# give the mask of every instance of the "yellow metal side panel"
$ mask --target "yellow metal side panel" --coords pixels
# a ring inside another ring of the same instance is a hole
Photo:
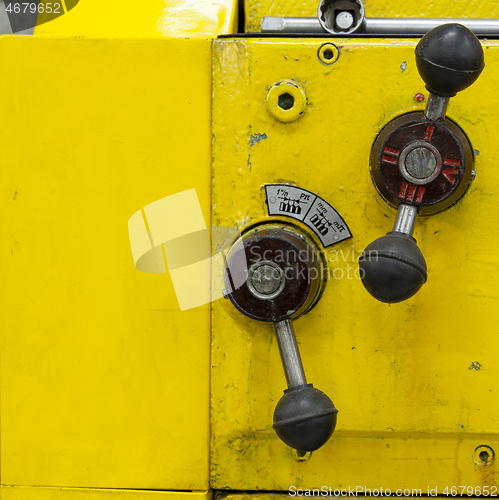
[[[195,187],[208,225],[210,200],[210,141],[211,41],[177,39],[141,41],[42,39],[34,37],[3,37],[0,41],[0,73],[5,91],[0,96],[0,112],[2,127],[0,238],[1,277],[0,281],[1,375],[1,483],[19,485],[202,490],[208,487],[210,307],[180,312],[169,275],[144,274],[134,268],[128,234],[128,219],[136,211],[157,199]]]
[[[21,487],[16,487],[4,486],[0,488],[1,500],[112,500],[116,499],[135,500],[210,500],[214,497],[212,491],[188,492],[154,491],[97,489],[59,488]]]
[[[212,484],[214,488],[285,490],[291,485],[304,487],[341,486],[425,488],[439,486],[492,484],[497,481],[497,465],[477,466],[472,455],[478,445],[488,445],[499,452],[499,379],[497,325],[499,320],[498,257],[499,232],[495,219],[499,209],[498,118],[499,44],[487,41],[485,53],[487,65],[480,79],[470,88],[451,100],[448,115],[466,131],[476,152],[476,179],[462,201],[443,213],[418,219],[415,236],[429,266],[428,283],[410,301],[389,305],[374,301],[356,277],[357,259],[367,244],[391,230],[396,213],[379,198],[370,178],[369,155],[376,136],[389,121],[403,113],[425,107],[414,99],[418,91],[428,96],[414,63],[414,41],[336,41],[342,46],[340,60],[327,67],[316,57],[322,40],[265,40],[219,40],[214,45],[213,153],[214,157],[213,224],[232,222],[243,226],[267,216],[262,188],[265,183],[294,182],[329,201],[345,219],[354,237],[326,250],[331,277],[321,301],[310,313],[296,321],[296,331],[308,380],[332,397],[339,410],[337,430],[329,443],[302,461],[278,439],[271,427],[273,410],[286,384],[272,327],[244,318],[224,299],[213,304],[212,377]],[[309,103],[302,118],[288,124],[275,121],[265,107],[268,86],[283,79],[293,79],[304,87]],[[469,369],[475,360],[482,364],[481,370]],[[258,142],[249,139],[257,134],[267,136]]]
[[[147,38],[159,36],[167,37],[182,36],[217,36],[224,33],[237,33],[238,0],[149,0],[145,2],[138,2],[130,0],[80,0],[78,4],[64,15],[48,23],[36,27],[34,34],[39,35],[90,37],[102,36],[107,37],[118,37]]]
[[[449,17],[490,18],[499,17],[499,6],[496,2],[472,0],[468,1],[459,1],[451,0],[422,2],[413,0],[363,0],[367,17]],[[246,24],[246,31],[260,31],[261,18],[265,16],[303,16],[316,17],[319,0],[301,0],[297,2],[290,2],[286,0],[245,0]]]

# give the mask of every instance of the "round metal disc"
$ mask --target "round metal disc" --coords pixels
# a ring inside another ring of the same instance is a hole
[[[225,276],[226,289],[232,290],[228,296],[236,308],[248,317],[261,321],[274,322],[289,318],[295,318],[311,308],[319,296],[325,279],[322,259],[313,242],[290,226],[271,224],[256,227],[243,235],[241,240],[235,244],[229,255]],[[244,283],[239,288],[233,289],[232,283]]]
[[[420,214],[431,214],[444,210],[457,201],[465,192],[469,184],[473,167],[473,156],[470,144],[461,129],[448,119],[443,122],[435,122],[425,119],[421,112],[404,115],[390,122],[381,132],[374,143],[371,155],[371,171],[374,183],[379,191],[387,201],[396,206],[401,203],[417,206]]]

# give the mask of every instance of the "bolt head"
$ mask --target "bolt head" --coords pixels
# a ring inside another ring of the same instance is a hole
[[[477,465],[487,466],[492,464],[495,459],[495,455],[494,451],[491,447],[484,445],[477,447],[474,452],[474,460]]]
[[[254,269],[250,277],[253,287],[260,293],[265,295],[274,293],[280,286],[284,277],[282,270],[280,268],[272,266],[268,264],[264,264]]]

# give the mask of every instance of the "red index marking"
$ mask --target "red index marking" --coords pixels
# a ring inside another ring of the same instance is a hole
[[[432,137],[433,132],[435,127],[431,125],[427,126],[425,135],[424,139],[428,141],[430,141]]]
[[[417,190],[416,202],[421,202],[423,198],[425,191],[425,187],[419,187],[415,185],[409,184],[407,182],[403,182],[401,188],[399,195],[399,198],[409,201],[413,201]]]
[[[400,153],[400,150],[386,146],[384,147],[383,154],[381,159],[383,163],[384,162],[385,162],[396,165],[398,161],[398,157]],[[388,155],[390,156],[385,156]]]
[[[397,156],[398,158],[400,151],[400,150],[386,146],[385,147],[383,152],[390,155]]]
[[[394,164],[396,165],[398,161],[398,158],[394,157],[390,157],[390,156],[383,155],[381,159],[382,159],[383,162],[388,162],[386,163]]]
[[[420,187],[418,190],[416,200],[414,201],[419,202],[421,202],[422,201],[425,190],[425,188],[424,187]]]
[[[460,161],[458,160],[449,159],[445,158],[443,164],[445,165],[456,166],[460,166]]]
[[[408,192],[407,197],[407,201],[413,201],[414,197],[417,187],[418,186],[412,185],[411,185]]]
[[[446,170],[442,170],[442,173],[447,180],[453,184],[457,181],[456,180],[454,177],[450,177],[453,175],[458,175],[459,173],[459,169],[444,169]]]

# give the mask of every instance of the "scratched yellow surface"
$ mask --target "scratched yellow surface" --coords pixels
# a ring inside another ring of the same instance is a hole
[[[458,17],[481,18],[499,18],[499,5],[495,2],[485,2],[476,0],[464,1],[447,0],[441,1],[419,0],[405,0],[401,2],[394,0],[363,0],[367,17]],[[300,0],[292,3],[286,0],[245,0],[246,24],[246,31],[255,32],[260,31],[261,18],[265,16],[302,16],[316,17],[319,0]]]
[[[3,485],[112,488],[208,490],[210,306],[180,312],[170,276],[142,273],[135,269],[128,236],[128,219],[139,209],[161,198],[191,188],[196,188],[207,225],[210,217],[210,143],[211,41],[206,39],[120,40],[84,40],[13,36],[0,38],[0,70],[6,90],[0,96],[0,115],[4,124],[0,168],[0,237],[1,479]],[[3,491],[2,498],[24,498],[20,493]]]
[[[342,51],[337,63],[326,67],[317,58],[321,40],[216,40],[213,52],[213,224],[233,223],[242,227],[267,217],[262,186],[267,183],[291,182],[320,195],[343,215],[354,237],[326,250],[332,277],[318,306],[294,324],[308,380],[329,395],[339,409],[337,429],[329,443],[302,461],[278,439],[271,427],[273,410],[286,384],[272,327],[240,316],[224,299],[212,305],[212,401],[211,484],[213,488],[287,490],[292,485],[303,487],[349,487],[418,488],[492,484],[497,483],[497,467],[474,464],[474,449],[485,444],[499,452],[499,366],[497,362],[499,313],[498,230],[495,217],[499,210],[498,135],[499,43],[485,42],[486,69],[474,85],[451,100],[448,115],[464,129],[476,151],[476,180],[460,202],[445,212],[417,220],[415,237],[428,263],[429,279],[418,294],[404,303],[388,305],[374,301],[355,277],[356,259],[367,244],[391,230],[396,212],[380,199],[369,176],[369,153],[377,135],[388,122],[403,113],[425,108],[414,99],[417,92],[429,96],[414,64],[415,41],[336,40]],[[269,86],[282,79],[291,79],[303,86],[309,103],[303,117],[290,123],[277,122],[269,113],[264,102]],[[268,136],[251,146],[251,135]],[[481,363],[478,371],[471,365]]]

